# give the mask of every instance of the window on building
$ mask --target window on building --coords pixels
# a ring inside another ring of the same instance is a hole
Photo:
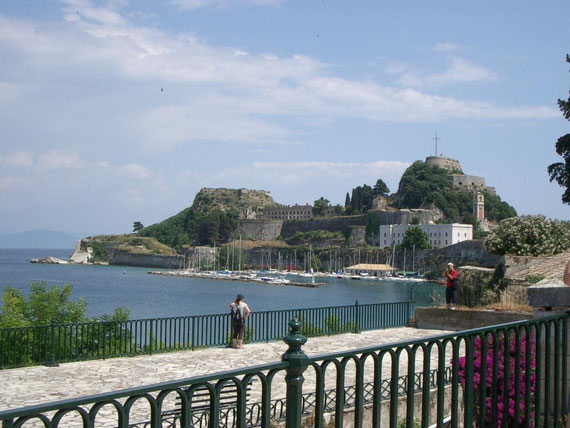
[[[445,241],[445,245],[448,245],[448,241],[446,239]]]

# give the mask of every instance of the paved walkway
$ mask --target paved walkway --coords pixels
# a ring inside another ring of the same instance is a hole
[[[78,397],[180,379],[277,361],[288,347],[281,341],[269,343],[244,345],[244,349],[214,348],[192,351],[185,351],[153,355],[90,361],[62,364],[58,367],[39,366],[4,370],[0,370],[0,410]],[[364,332],[360,334],[346,334],[326,337],[310,338],[303,349],[310,356],[390,343],[443,334],[442,330],[425,330],[410,328],[396,328]],[[404,358],[401,362],[401,374],[405,374],[407,363]],[[310,376],[307,375],[309,384],[305,384],[310,390]],[[436,367],[435,360],[432,368]]]

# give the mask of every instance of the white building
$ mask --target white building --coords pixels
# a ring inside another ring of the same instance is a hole
[[[440,248],[455,244],[464,241],[473,239],[473,226],[470,224],[464,224],[455,223],[451,224],[434,224],[412,225],[380,225],[380,248],[383,248],[401,244],[404,237],[408,229],[412,227],[419,227],[428,237],[429,242],[432,248]]]

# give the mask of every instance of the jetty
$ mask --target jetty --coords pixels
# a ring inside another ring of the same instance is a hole
[[[319,285],[323,285],[325,283],[319,282],[298,282],[283,278],[282,276],[258,276],[258,274],[254,272],[231,272],[227,271],[219,272],[210,272],[183,270],[179,270],[175,271],[149,271],[148,274],[180,277],[198,279],[235,281],[273,285],[280,285],[300,287],[311,288],[318,288]]]

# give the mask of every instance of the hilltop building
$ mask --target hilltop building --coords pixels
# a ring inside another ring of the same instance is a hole
[[[412,225],[408,224],[404,225],[380,225],[380,248],[383,248],[402,244],[403,239],[408,229],[412,227],[419,227],[428,237],[430,245],[434,248],[441,248],[461,242],[473,239],[473,226],[470,224],[464,224],[455,223],[451,224],[428,224]]]
[[[479,192],[485,190],[493,194],[497,194],[495,188],[486,185],[484,177],[470,175],[464,174],[460,164],[458,160],[453,159],[441,156],[427,156],[425,162],[427,165],[444,169],[448,171],[451,182],[454,187],[469,191]]]
[[[287,205],[275,207],[265,207],[262,212],[263,219],[280,220],[306,220],[314,217],[313,210],[313,206],[308,204],[304,205],[296,205]],[[326,207],[325,214],[326,217],[335,216],[339,215],[338,207],[330,205]]]

